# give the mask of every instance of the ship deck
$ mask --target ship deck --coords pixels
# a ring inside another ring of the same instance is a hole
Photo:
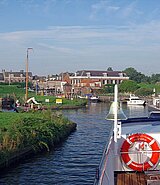
[[[141,132],[142,133],[159,133],[160,129],[160,120],[156,121],[151,121],[153,120],[146,122],[144,119],[144,122],[140,120],[141,121],[126,123],[124,121],[124,124],[122,124],[122,136],[123,134],[134,133],[139,133],[140,130]]]
[[[160,172],[158,171],[150,171],[146,172],[115,172],[115,185],[150,185],[154,184],[155,185],[159,185],[160,183]]]

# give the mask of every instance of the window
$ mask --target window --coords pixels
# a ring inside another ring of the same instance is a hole
[[[107,77],[107,73],[103,73],[104,77]]]
[[[90,77],[90,72],[85,73],[87,74],[87,77]]]

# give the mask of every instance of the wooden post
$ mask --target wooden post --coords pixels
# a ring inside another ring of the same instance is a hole
[[[25,99],[27,102],[28,96],[28,50],[27,48],[27,52],[26,65],[26,90]]]
[[[28,97],[28,83],[29,79],[28,72],[28,61],[29,59],[28,54],[29,50],[33,50],[33,48],[27,48],[27,52],[26,63],[26,88],[25,101],[27,101]]]

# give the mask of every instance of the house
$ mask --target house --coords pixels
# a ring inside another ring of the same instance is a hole
[[[32,79],[32,80],[33,87],[37,88],[35,87],[39,84],[42,84],[47,81],[47,80],[46,76],[42,76],[34,75]]]
[[[25,82],[26,76],[26,72],[25,72],[22,70],[18,71],[20,72],[16,72],[10,71],[10,72],[3,70],[2,71],[2,72],[4,80],[5,83],[9,83],[20,82]],[[30,71],[28,74],[29,80],[30,83],[32,80],[32,74]]]
[[[106,71],[88,70],[80,70],[82,71],[78,71],[73,75],[75,76],[70,76],[71,83],[74,88],[76,92],[81,91],[82,88],[88,88],[88,92],[89,92],[95,89],[100,89],[107,84],[119,84],[124,80],[128,80],[129,78],[124,72],[120,71]]]
[[[48,81],[58,80],[58,76],[59,77],[56,73],[55,75],[51,74],[53,75],[48,75],[47,78]]]
[[[61,74],[60,72],[58,79],[62,81],[64,81],[70,84],[71,84],[71,80],[70,77],[75,75],[73,74],[75,73],[63,72]]]
[[[73,94],[74,93],[72,89],[72,85],[68,83],[65,83],[63,86],[63,91],[66,98],[71,98],[71,97]]]
[[[3,73],[0,73],[0,82],[3,83],[4,83],[4,77]]]
[[[67,83],[60,80],[47,80],[47,78],[44,82],[44,80],[39,80],[34,82],[34,86],[36,91],[39,91],[36,93],[43,93],[41,94],[51,95],[62,94],[64,92],[63,88],[64,84],[65,84]]]

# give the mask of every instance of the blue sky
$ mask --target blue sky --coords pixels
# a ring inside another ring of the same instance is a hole
[[[29,69],[35,74],[43,75],[52,74],[56,74],[67,71],[72,72],[85,69],[96,70],[104,70],[111,66],[115,70],[123,70],[128,67],[132,67],[145,74],[150,75],[154,73],[160,73],[159,67],[160,61],[160,0],[0,0],[0,65],[2,69],[18,71],[25,68],[26,52],[28,47],[32,47],[34,51],[29,51]]]

